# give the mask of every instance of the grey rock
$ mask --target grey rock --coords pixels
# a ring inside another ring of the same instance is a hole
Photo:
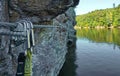
[[[36,45],[34,46],[33,57],[33,62],[32,60],[33,68],[33,76],[57,76],[59,73],[65,61],[65,56],[67,52],[67,43],[70,39],[71,42],[75,41],[75,32],[74,28],[75,22],[75,16],[74,7],[67,7],[67,10],[65,7],[61,7],[63,5],[69,5],[71,2],[71,0],[66,0],[69,2],[67,3],[63,3],[67,1],[63,0],[47,0],[49,1],[41,0],[29,0],[28,4],[27,2],[24,2],[28,0],[19,0],[19,6],[22,11],[26,16],[27,14],[29,18],[33,19],[33,20],[35,23],[40,22],[41,24],[40,19],[42,22],[42,18],[45,21],[46,19],[48,20],[50,20],[52,25],[57,26],[61,26],[57,28],[49,28],[35,29],[35,39]],[[0,61],[0,76],[15,76],[16,71],[17,67],[17,59],[20,52],[25,52],[26,48],[26,41],[20,45],[16,47],[12,47],[9,55],[8,50],[9,50],[7,46],[6,51],[2,52],[0,52],[0,57],[3,59],[1,63]],[[47,5],[51,5],[48,10],[45,8],[49,6]],[[9,45],[9,40],[7,44],[8,45]],[[52,6],[51,3],[54,3]],[[35,13],[36,11],[36,15],[34,15]],[[5,44],[3,44],[1,45],[7,45]],[[5,40],[3,41],[6,43]],[[60,7],[57,7],[59,6],[60,4]],[[50,18],[50,19],[48,18],[49,16]],[[35,18],[36,22],[34,20]],[[64,11],[61,10],[63,9]],[[21,7],[20,5],[21,3]],[[45,20],[44,18],[46,18]],[[29,6],[31,7],[28,7]]]

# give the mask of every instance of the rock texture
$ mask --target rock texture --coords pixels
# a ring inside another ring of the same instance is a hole
[[[34,47],[33,56],[33,63],[32,61],[33,67],[33,76],[57,76],[65,61],[65,56],[67,52],[67,46],[71,46],[70,47],[74,45],[76,38],[75,36],[76,32],[74,29],[75,21],[75,14],[74,9],[77,4],[79,0],[46,0],[48,1],[42,0],[8,0],[11,2],[9,2],[12,9],[9,11],[10,15],[10,21],[14,22],[17,20],[23,19],[23,17],[28,18],[34,23],[37,24],[50,24],[54,26],[61,26],[57,28],[47,28],[35,29],[35,38],[36,46]],[[5,70],[9,70],[7,72],[4,70],[0,70],[0,76],[15,76],[16,71],[17,67],[17,59],[20,52],[24,52],[26,49],[26,40],[25,42],[18,46],[14,47],[11,48],[10,53],[10,57],[7,58],[11,58],[6,62],[10,65],[10,69],[9,67]],[[21,16],[22,18],[18,17]],[[1,63],[0,66],[2,66]],[[8,54],[7,52],[6,54]],[[11,62],[8,62],[9,61]]]
[[[57,76],[65,61],[65,56],[67,52],[67,46],[68,36],[72,34],[73,33],[68,32],[68,31],[73,29],[68,28],[71,24],[71,27],[73,27],[73,23],[76,21],[72,18],[69,17],[75,17],[74,8],[70,7],[72,8],[70,8],[64,13],[58,16],[54,19],[53,20],[53,25],[58,26],[62,27],[61,28],[45,29],[44,33],[42,32],[38,35],[40,35],[40,42],[35,46],[33,58],[34,62],[33,60],[33,76]],[[73,35],[75,36],[74,33]],[[71,12],[71,16],[70,14]]]
[[[69,42],[69,40],[73,40],[71,41],[72,45],[70,44],[71,47],[73,45],[73,41],[75,36],[74,32],[76,31],[73,29],[73,25],[75,22],[75,15],[74,8],[72,7],[70,8],[64,13],[59,15],[55,18],[53,20],[53,25],[56,26],[61,26],[58,28],[48,28],[37,30],[35,30],[35,38],[36,46],[34,47],[33,56],[33,76],[57,76],[65,61],[65,57],[67,52],[67,42]],[[17,59],[18,54],[23,51],[25,50],[25,44],[23,44],[15,48],[13,48],[14,50],[12,51],[14,54],[14,59]],[[19,50],[16,51],[16,49],[17,49]],[[74,33],[71,33],[72,32]]]
[[[54,18],[60,14],[64,13],[69,7],[74,7],[78,4],[79,0],[45,0],[47,1],[43,0],[9,0],[9,6],[10,6],[12,10],[16,11],[20,16],[21,17],[28,17],[34,19],[32,18],[37,18],[38,20],[38,22],[37,23],[45,21],[49,21]],[[11,12],[11,14],[16,14],[12,12]]]
[[[12,60],[9,50],[11,50],[9,48],[10,42],[10,38],[7,36],[1,36],[0,34],[0,76],[12,76],[14,72],[13,73]],[[8,5],[7,7],[8,3],[5,1],[7,0],[0,0],[0,22],[5,22],[3,21],[8,22],[9,18],[8,17],[8,8],[7,10]],[[0,31],[8,31],[9,33],[10,29],[9,28],[1,27],[0,26]]]

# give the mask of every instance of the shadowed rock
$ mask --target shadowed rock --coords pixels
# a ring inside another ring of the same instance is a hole
[[[39,19],[39,21],[47,21],[52,19],[58,15],[65,12],[69,7],[74,7],[78,4],[79,0],[9,0],[9,5],[11,8],[12,9],[20,14],[21,17],[30,17],[37,16]]]

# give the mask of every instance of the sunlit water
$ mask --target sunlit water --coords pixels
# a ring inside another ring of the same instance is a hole
[[[77,76],[120,76],[120,50],[119,48],[114,46],[113,44],[99,43],[94,43],[88,40],[84,39],[78,39],[77,42],[77,47],[76,52],[77,58],[75,64],[79,66],[77,68],[76,70]]]
[[[59,76],[120,76],[120,45],[120,29],[109,30],[109,29],[104,30],[100,30],[88,29],[90,30],[86,29],[88,30],[79,30],[77,34],[76,48],[68,49],[68,50],[73,52],[69,52],[69,55],[67,55],[67,59],[65,64],[61,71]]]

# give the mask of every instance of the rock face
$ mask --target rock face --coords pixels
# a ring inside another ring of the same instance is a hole
[[[75,22],[74,18],[72,17],[75,17],[74,8],[70,7],[72,8],[70,8],[64,13],[58,16],[54,19],[53,20],[53,25],[62,27],[60,28],[55,28],[49,29],[45,29],[44,33],[42,32],[38,35],[40,35],[40,42],[35,46],[33,58],[33,76],[57,76],[65,61],[65,56],[67,52],[67,46],[68,36],[72,34],[73,33],[67,32],[70,30],[74,30],[68,26],[74,27],[73,26],[73,25]],[[74,33],[73,35],[75,36]]]
[[[33,67],[33,76],[57,76],[65,61],[65,56],[67,52],[67,45],[71,47],[72,46],[74,45],[76,38],[75,36],[76,32],[74,29],[75,21],[75,14],[74,9],[77,4],[78,4],[79,0],[8,0],[10,1],[9,4],[13,10],[8,11],[10,12],[10,21],[11,19],[14,23],[16,19],[18,20],[22,18],[18,17],[22,15],[25,17],[29,18],[33,23],[42,24],[50,24],[54,26],[60,26],[57,28],[49,28],[35,29],[35,42],[36,44],[34,48],[33,55],[33,63],[32,61]],[[10,54],[11,56],[11,62],[13,63],[9,63],[12,68],[12,72],[9,73],[11,74],[5,73],[4,72],[6,71],[1,72],[0,75],[1,76],[15,76],[16,71],[17,67],[17,59],[20,52],[24,52],[26,50],[25,46],[26,46],[25,42],[20,45],[16,47],[11,48]],[[18,12],[15,15],[16,12],[13,11],[14,10]],[[11,4],[12,2],[12,6]],[[1,63],[0,65],[1,67]],[[5,74],[2,74],[3,73]]]
[[[8,36],[1,36],[0,34],[0,76],[7,76],[5,75],[10,76],[11,76],[15,73],[13,73],[12,60],[11,56],[9,52],[10,49],[9,48],[10,41]],[[8,22],[8,10],[7,7],[9,7],[5,5],[8,5],[6,1],[4,0],[0,0],[0,22],[5,22],[3,21]],[[9,33],[9,28],[1,27],[0,28],[0,32],[3,31],[8,31]]]
[[[49,21],[54,18],[60,14],[64,13],[69,7],[74,7],[78,4],[79,0],[45,0],[47,1],[43,0],[9,0],[9,3],[10,7],[18,13],[21,15],[19,16],[30,17],[28,18],[33,17],[37,17],[38,20],[39,18],[39,22],[45,21]]]

